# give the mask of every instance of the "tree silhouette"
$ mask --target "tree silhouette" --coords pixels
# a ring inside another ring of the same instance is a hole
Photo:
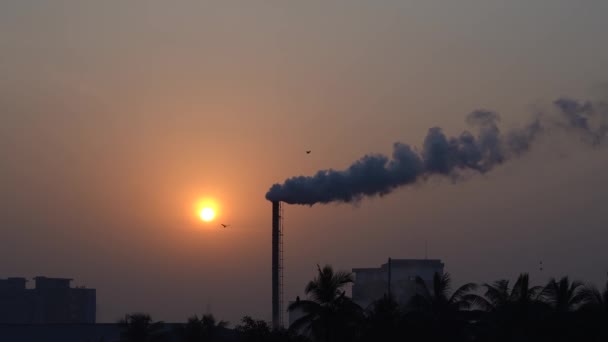
[[[449,340],[456,341],[466,339],[467,318],[465,314],[461,311],[470,309],[478,296],[472,293],[477,287],[475,283],[466,283],[451,293],[451,278],[449,273],[440,274],[435,272],[431,286],[420,277],[416,277],[417,292],[412,298],[408,306],[411,311],[406,314],[406,318],[409,322],[408,326],[416,338],[423,338],[427,337],[436,340]]]
[[[181,340],[182,341],[189,342],[214,341],[218,339],[220,331],[226,328],[228,323],[224,321],[217,322],[212,314],[205,314],[200,319],[197,315],[190,317],[185,325],[178,327],[177,333]]]
[[[509,287],[509,280],[499,280],[491,284],[486,284],[488,283],[482,285],[486,290],[484,297],[479,297],[475,304],[485,311],[492,312],[503,308],[509,303],[512,298]]]
[[[273,330],[268,322],[245,316],[233,331],[225,327],[227,322],[217,321],[212,315],[194,316],[173,330],[174,336],[168,336],[162,322],[155,322],[146,314],[136,313],[128,315],[119,322],[121,327],[120,342],[200,341],[263,342],[308,342],[312,339],[319,342],[342,341],[362,342],[367,341],[450,341],[527,342],[546,341],[557,342],[582,341],[603,342],[608,341],[608,283],[599,290],[592,285],[584,286],[579,282],[566,277],[550,280],[545,287],[531,285],[529,275],[521,273],[511,288],[509,280],[500,280],[490,284],[483,284],[484,296],[475,295],[476,285],[468,283],[451,292],[452,281],[449,274],[434,274],[432,283],[416,277],[416,292],[408,306],[401,307],[389,294],[375,301],[365,312],[345,295],[344,287],[353,281],[353,275],[347,272],[335,272],[330,266],[318,267],[318,274],[305,288],[307,298],[291,304],[288,309],[293,313],[296,309],[304,313],[288,330],[282,329]]]
[[[529,275],[526,273],[521,273],[512,289],[509,289],[509,280],[501,280],[497,281],[492,284],[483,284],[486,290],[484,297],[478,297],[474,304],[487,311],[497,311],[515,307],[524,310],[538,302],[543,290],[541,286],[530,287]]]
[[[403,314],[398,304],[392,296],[384,295],[384,297],[372,303],[371,307],[366,310],[366,322],[362,340],[395,341],[403,340],[403,335],[402,322]]]
[[[555,279],[551,279],[544,289],[542,293],[543,298],[551,307],[554,310],[561,313],[570,312],[576,309],[582,304],[585,299],[585,295],[581,291],[583,284],[577,281],[570,282],[569,278],[566,276],[557,281]]]
[[[587,285],[581,290],[581,294],[584,298],[583,303],[579,311],[579,313],[583,322],[582,329],[587,335],[585,338],[590,341],[608,341],[608,280],[601,291],[592,285]]]
[[[335,272],[331,266],[327,265],[322,268],[318,265],[318,274],[316,278],[308,283],[305,289],[305,293],[311,299],[307,300],[299,300],[291,304],[287,309],[291,312],[300,310],[305,314],[290,326],[291,331],[302,331],[308,333],[317,341],[334,341],[354,338],[351,334],[357,329],[353,329],[363,317],[361,308],[345,295],[344,287],[353,281],[352,273],[346,272]]]
[[[267,322],[262,320],[256,320],[249,316],[244,316],[241,321],[241,324],[237,325],[235,329],[240,334],[241,338],[248,342],[262,342],[270,340],[271,333],[271,329]]]
[[[481,324],[481,333],[484,339],[492,341],[503,341],[524,340],[529,336],[535,336],[539,327],[539,323],[546,308],[546,304],[541,301],[543,290],[542,286],[531,286],[528,273],[521,273],[511,289],[508,280],[500,280],[490,284],[482,285],[486,290],[483,297],[478,297],[474,304],[489,313]]]
[[[582,308],[589,311],[592,311],[599,314],[608,315],[608,280],[605,286],[601,292],[593,285],[587,285],[581,290],[581,294],[583,298],[583,303]]]
[[[417,276],[415,280],[417,287],[417,292],[413,297],[411,301],[410,306],[418,311],[421,311],[433,314],[443,314],[468,309],[476,302],[478,297],[472,293],[478,286],[473,283],[466,283],[460,287],[450,295],[451,285],[451,278],[448,272],[442,274],[434,273],[432,285],[430,288],[427,284],[421,277]]]
[[[133,313],[125,316],[125,318],[121,319],[118,323],[121,328],[120,342],[161,342],[166,340],[166,337],[164,333],[164,323],[160,321],[155,323],[150,316],[150,315],[142,313]]]

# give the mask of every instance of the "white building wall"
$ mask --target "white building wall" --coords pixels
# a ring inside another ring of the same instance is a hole
[[[406,305],[416,292],[415,278],[418,276],[425,280],[429,286],[432,285],[432,280],[435,273],[443,274],[444,265],[440,260],[434,259],[429,260],[423,259],[393,259],[391,262],[391,293],[398,303]],[[353,285],[352,295],[355,302],[365,309],[369,307],[373,302],[381,298],[388,293],[388,262],[377,268],[356,268],[352,270],[355,275],[355,281]]]

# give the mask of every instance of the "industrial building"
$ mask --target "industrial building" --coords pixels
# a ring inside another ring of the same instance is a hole
[[[416,293],[416,277],[420,277],[426,282],[428,287],[432,285],[433,277],[435,273],[443,274],[444,264],[439,259],[389,259],[388,263],[383,264],[378,268],[353,268],[352,271],[356,277],[352,289],[352,300],[363,308],[367,308],[372,303],[390,292],[394,299],[401,305],[407,305],[410,300]]]
[[[368,308],[372,303],[390,292],[394,299],[401,305],[405,306],[416,293],[416,284],[415,280],[417,276],[421,278],[426,282],[427,286],[432,286],[433,278],[435,273],[443,274],[444,264],[438,259],[389,259],[389,261],[377,268],[352,268],[355,280],[352,287],[352,300],[364,309]],[[300,310],[289,311],[289,325],[299,318],[304,316],[304,312]],[[389,287],[389,278],[390,280],[390,290]]]
[[[95,323],[96,317],[96,290],[79,287],[75,288],[69,287],[72,279],[60,278],[34,277],[35,285],[32,289],[26,287],[27,279],[18,277],[0,279],[0,324],[62,324],[85,323]]]

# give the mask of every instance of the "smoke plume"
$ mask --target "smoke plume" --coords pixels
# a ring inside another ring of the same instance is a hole
[[[538,118],[527,125],[503,134],[498,127],[500,120],[499,115],[493,111],[478,110],[468,114],[466,121],[476,133],[465,130],[456,137],[447,137],[439,126],[429,129],[419,153],[406,144],[397,142],[393,146],[392,158],[379,154],[366,155],[344,170],[321,170],[312,176],[298,176],[287,179],[283,184],[274,184],[266,194],[266,199],[292,204],[313,205],[317,203],[342,202],[355,202],[367,196],[383,196],[402,186],[422,181],[432,175],[457,176],[467,170],[484,173],[503,163],[528,151],[539,134],[544,130],[556,127],[578,132],[585,140],[594,145],[600,144],[608,133],[608,106],[602,103],[580,102],[565,97],[554,101],[558,116],[557,120],[547,123]]]

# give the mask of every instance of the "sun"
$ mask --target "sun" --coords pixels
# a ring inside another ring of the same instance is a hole
[[[200,198],[193,203],[193,208],[192,215],[193,213],[193,218],[200,222],[209,222],[213,221],[222,216],[222,211],[218,201],[212,198],[206,197],[208,198]]]
[[[212,208],[206,207],[200,211],[199,215],[202,221],[208,222],[212,221],[215,217],[215,212]]]

